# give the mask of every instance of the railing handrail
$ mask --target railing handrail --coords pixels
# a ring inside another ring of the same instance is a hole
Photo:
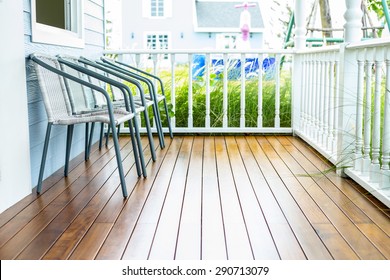
[[[376,39],[373,39],[355,43],[351,43],[346,45],[346,49],[356,49],[369,48],[382,47],[385,45],[390,45],[390,38],[380,38]]]
[[[154,49],[120,49],[118,50],[106,50],[102,53],[107,54],[119,54],[117,55],[126,54],[243,54],[241,53],[250,54],[295,54],[297,51],[290,49],[253,49],[249,50],[227,49],[220,50],[214,49],[165,49],[167,50],[161,49],[158,50]]]

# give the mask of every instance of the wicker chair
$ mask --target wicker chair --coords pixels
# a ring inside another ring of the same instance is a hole
[[[41,193],[44,172],[51,131],[53,125],[63,125],[67,126],[67,138],[65,162],[65,176],[67,175],[74,125],[79,124],[98,122],[106,123],[114,130],[116,126],[134,118],[134,114],[124,110],[114,110],[110,100],[109,94],[103,89],[61,70],[60,64],[57,58],[42,54],[31,54],[30,59],[34,62],[34,68],[38,77],[38,81],[47,115],[48,121],[38,181],[37,186],[37,194]],[[98,91],[105,97],[107,106],[107,111],[91,111],[76,114],[72,108],[65,83],[64,78],[68,79],[80,84],[85,87]],[[113,139],[118,169],[123,196],[128,197],[118,139],[114,133]]]
[[[105,63],[117,69],[122,73],[128,75],[136,79],[147,82],[151,84],[152,95],[151,97],[155,103],[155,107],[157,108],[157,113],[161,123],[160,111],[159,110],[158,103],[163,102],[163,104],[167,120],[170,137],[173,138],[173,134],[166,97],[164,91],[164,86],[162,81],[159,77],[154,75],[135,67],[125,63],[105,57],[101,57],[101,60]],[[153,81],[157,81],[160,86],[160,95],[157,91],[154,85]]]
[[[99,87],[105,87],[106,84],[118,89],[117,95],[120,95],[122,101],[120,104],[114,100],[111,103],[114,109],[115,110],[131,112],[135,115],[145,110],[145,108],[135,104],[129,88],[122,83],[110,78],[99,72],[95,69],[93,70],[86,68],[84,64],[80,63],[78,59],[76,59],[76,64],[74,58],[64,57],[60,57],[58,60],[63,67],[67,67],[68,71],[76,71],[80,73],[93,84]],[[137,165],[137,170],[139,177],[141,172],[145,178],[147,175],[146,166],[144,158],[137,119],[132,118],[133,126],[129,120],[128,126],[130,131],[131,140],[134,147],[138,146],[138,152],[136,148],[133,149]],[[94,105],[94,111],[101,111],[107,110],[107,105],[101,102],[101,93],[91,89],[90,93],[95,97],[95,102],[100,99],[99,103]],[[99,147],[101,147],[102,131],[101,130]],[[118,131],[117,135],[119,135],[119,125],[118,127]],[[155,162],[155,154],[153,159]],[[138,158],[140,162],[138,166]],[[152,146],[154,153],[154,146]],[[83,87],[83,88],[85,92],[85,87]],[[123,103],[123,106],[119,105]]]
[[[140,82],[130,77],[125,76],[114,69],[109,68],[105,65],[101,65],[93,61],[89,60],[85,58],[80,58],[79,61],[95,71],[102,71],[106,75],[111,78],[121,83],[127,82],[135,85],[140,93],[140,99],[138,100],[135,99],[132,93],[129,94],[130,98],[134,98],[134,102],[135,106],[141,106],[146,108],[154,104],[146,99],[144,92]],[[152,135],[150,124],[148,121],[145,122],[147,134],[149,141],[150,151],[152,156],[152,160],[155,161],[156,157],[154,145],[154,141]],[[120,96],[117,95],[118,87],[111,87],[116,106],[125,106],[120,104],[123,103]],[[142,110],[145,120],[149,120],[148,110]],[[160,145],[162,140],[163,136],[159,133]]]

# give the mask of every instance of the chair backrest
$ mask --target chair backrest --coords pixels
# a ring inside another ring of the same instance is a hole
[[[71,105],[73,114],[78,114],[89,111],[94,109],[95,105],[94,103],[92,89],[85,87],[79,83],[65,78],[64,80],[67,91]],[[82,73],[60,62],[60,66],[63,71],[74,76],[87,81],[88,78]],[[77,57],[65,56],[61,55],[60,57],[65,60],[66,60],[75,64],[79,64]]]
[[[106,101],[103,95],[99,92],[93,91],[93,95],[95,107],[101,107],[105,105],[106,103]],[[88,76],[88,78],[89,82],[95,85],[104,89],[106,89],[106,85],[103,81],[98,79],[91,76]],[[103,72],[98,69],[95,68],[95,67],[85,64],[81,64],[86,68],[95,72],[102,75],[106,75]]]
[[[38,64],[39,63],[34,63],[34,68],[37,75],[39,85],[45,107],[47,113],[48,121],[54,123],[57,121],[70,116],[72,114],[72,110],[69,98],[67,92],[63,77],[55,73],[48,68]],[[57,68],[55,69],[61,70],[60,65],[56,58],[47,55],[41,54],[34,54],[30,56],[42,62],[50,67]]]

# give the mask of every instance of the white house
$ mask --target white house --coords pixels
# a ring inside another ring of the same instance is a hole
[[[131,48],[140,49],[215,49],[234,48],[235,43],[240,37],[240,14],[242,9],[235,8],[235,5],[241,4],[243,1],[219,0],[146,0],[140,1],[122,0],[122,21],[123,25],[122,36],[122,48],[127,49]],[[263,48],[263,40],[264,24],[261,10],[260,1],[250,1],[256,3],[256,7],[248,8],[252,16],[251,24],[250,39],[252,48]]]

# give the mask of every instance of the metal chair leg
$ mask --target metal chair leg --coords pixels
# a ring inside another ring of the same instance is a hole
[[[164,107],[167,118],[168,126],[170,137],[172,140],[173,138],[173,134],[171,125],[171,121],[170,120],[168,108],[165,98],[164,99]]]
[[[138,148],[140,155],[140,159],[142,170],[143,175],[146,179],[147,175],[146,167],[143,155],[143,150],[140,135],[139,128],[137,120],[137,118],[133,118],[133,122],[135,131],[135,135],[138,147]]]
[[[89,123],[86,123],[85,126],[85,153],[84,158],[86,162],[88,159],[88,151],[89,135]]]
[[[155,122],[158,135],[159,139],[160,147],[162,150],[165,146],[162,130],[161,120],[159,114],[158,106],[155,102],[152,106],[154,117]]]
[[[116,152],[117,165],[120,179],[123,196],[124,197],[126,198],[128,195],[127,190],[124,173],[122,162],[118,138],[116,133],[113,133],[112,136],[114,144],[115,154]],[[115,131],[115,127],[113,122],[112,121],[110,125],[112,130]]]
[[[130,134],[133,150],[134,156],[137,172],[138,177],[140,177],[142,175],[142,171],[140,165],[140,157],[144,157],[143,156],[142,152],[140,155],[139,152],[138,147],[135,139],[134,130],[130,119],[128,122],[128,123]]]
[[[88,145],[86,151],[86,160],[89,160],[91,149],[93,137],[95,124],[94,122],[92,123],[91,124],[91,128],[89,134],[89,138]]]
[[[64,176],[66,177],[68,176],[69,166],[69,162],[71,147],[73,135],[74,125],[68,125],[67,133],[67,137],[66,150],[65,161]]]
[[[43,178],[46,160],[49,142],[50,141],[50,137],[52,125],[52,123],[48,123],[46,131],[46,133],[43,151],[42,156],[40,169],[38,181],[37,186],[37,193],[39,194],[41,193],[42,185]]]
[[[100,131],[99,142],[99,150],[103,149],[102,148],[103,137],[104,129],[104,123],[101,123]]]
[[[150,124],[149,119],[148,113],[146,107],[144,111],[143,111],[145,122],[147,133],[148,138],[149,142],[150,149],[153,162],[157,161],[156,160],[156,155],[155,151],[154,140],[153,138]]]
[[[105,145],[107,148],[108,144],[109,138],[111,128],[109,125],[107,131],[106,136],[106,140]]]

